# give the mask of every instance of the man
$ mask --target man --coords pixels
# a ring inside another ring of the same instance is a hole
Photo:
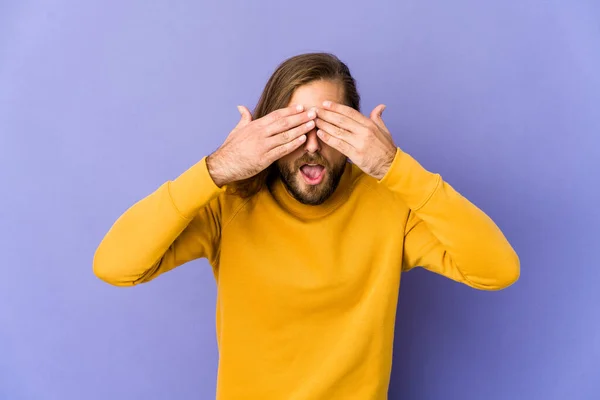
[[[437,175],[427,170],[395,144],[381,116],[385,106],[379,105],[366,117],[360,113],[360,97],[347,66],[333,55],[320,53],[294,56],[280,65],[268,82],[252,117],[248,109],[240,106],[241,119],[220,148],[128,209],[115,223],[98,248],[94,260],[95,275],[112,285],[125,286],[138,285],[189,261],[203,257],[211,263],[217,284],[217,336],[220,356],[217,387],[217,399],[386,399],[390,374],[395,314],[401,273],[418,266],[480,290],[499,290],[519,279],[519,259],[495,223]]]

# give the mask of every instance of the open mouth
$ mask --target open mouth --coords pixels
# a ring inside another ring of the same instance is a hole
[[[316,185],[322,182],[325,175],[325,166],[318,164],[305,164],[300,167],[300,171],[303,178],[307,184],[312,185]]]

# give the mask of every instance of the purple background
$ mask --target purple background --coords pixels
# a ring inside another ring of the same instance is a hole
[[[195,261],[147,285],[125,289],[108,286],[92,275],[92,254],[114,220],[130,205],[216,148],[238,120],[237,103],[252,108],[274,67],[289,56],[305,51],[332,51],[348,63],[357,79],[367,113],[380,102],[388,104],[385,119],[399,145],[446,179],[498,222],[521,257],[522,273],[517,285],[497,293],[480,292],[420,270],[406,274],[402,281],[390,399],[600,399],[600,225],[598,177],[600,170],[600,5],[599,1],[471,0],[439,0],[299,2],[1,0],[0,6],[0,203],[2,274],[0,281],[0,399],[214,399],[217,358],[214,323],[215,287],[207,262]]]

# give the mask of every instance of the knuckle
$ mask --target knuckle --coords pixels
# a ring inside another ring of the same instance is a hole
[[[267,122],[270,124],[272,124],[276,122],[282,118],[283,117],[282,112],[281,110],[276,110],[269,114],[267,118]]]
[[[276,119],[281,120],[285,120],[288,114],[288,111],[285,109],[281,109],[283,110],[278,110],[276,115]]]
[[[268,150],[270,151],[266,152],[262,158],[263,159],[265,163],[270,164],[276,157],[276,152],[273,150]]]
[[[256,127],[259,128],[260,128],[265,131],[267,131],[269,130],[271,126],[271,122],[269,122],[269,119],[265,118],[265,119],[260,121],[260,123],[257,123]]]
[[[284,130],[288,129],[289,125],[289,121],[286,119],[281,119],[277,122],[277,126],[280,130]]]
[[[263,123],[266,125],[268,125],[272,123],[275,119],[275,115],[272,113],[270,114],[269,114],[263,118]]]
[[[260,145],[259,144],[258,149],[259,149],[258,154],[268,154],[270,149],[269,150],[269,146],[265,143],[264,143]]]
[[[290,144],[286,144],[281,146],[278,148],[278,155],[281,156],[285,155],[287,152],[289,145]]]
[[[357,149],[361,154],[363,150],[364,150],[365,146],[365,141],[363,138],[362,140],[358,140],[357,147]]]

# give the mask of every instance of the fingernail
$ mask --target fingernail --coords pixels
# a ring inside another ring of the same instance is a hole
[[[314,121],[312,120],[308,122],[307,121],[306,125],[308,128],[312,128],[314,125]]]
[[[308,112],[308,117],[310,118],[314,118],[316,115],[315,111],[316,110],[312,109]]]
[[[331,105],[331,101],[324,101],[323,104],[323,106],[328,107],[332,106]]]
[[[306,139],[306,135],[303,135],[299,137],[299,140],[300,142],[304,142]]]
[[[381,116],[383,113],[387,107],[388,106],[384,105],[380,113]]]
[[[299,112],[303,111],[304,109],[303,105],[300,104],[296,106],[296,110]]]

